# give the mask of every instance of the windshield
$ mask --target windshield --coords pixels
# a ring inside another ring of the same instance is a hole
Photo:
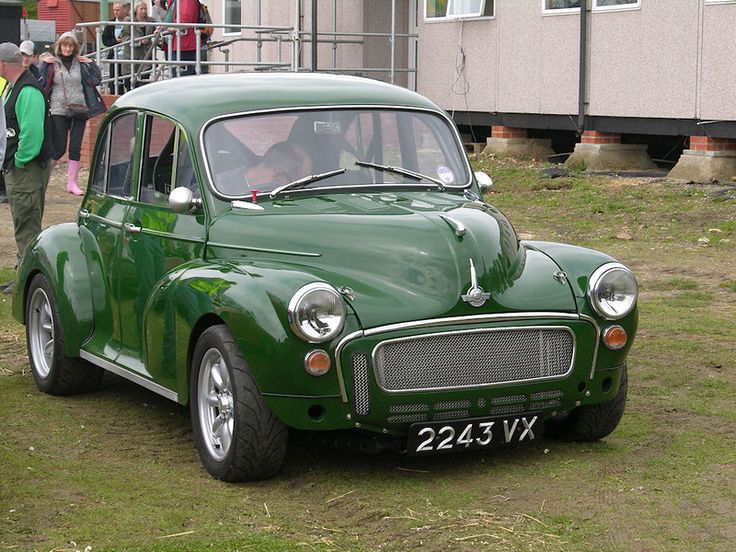
[[[254,191],[261,193],[284,187],[289,190],[319,187],[390,186],[463,187],[469,184],[470,176],[466,160],[450,125],[444,118],[428,112],[372,109],[350,110],[328,110],[272,113],[261,115],[235,117],[218,121],[208,127],[204,136],[205,152],[214,186],[219,193],[228,197],[250,197]],[[301,180],[296,186],[287,186]]]

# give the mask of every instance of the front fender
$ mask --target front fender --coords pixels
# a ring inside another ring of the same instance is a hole
[[[286,314],[289,298],[301,286],[319,279],[307,273],[285,269],[244,267],[225,263],[200,263],[181,267],[167,276],[148,302],[145,331],[148,366],[163,368],[158,382],[177,391],[181,404],[188,402],[190,361],[199,329],[220,321],[226,324],[235,338],[262,393],[294,396],[333,397],[340,395],[336,370],[318,379],[304,371],[303,360],[307,352],[317,348],[332,351],[342,334],[330,342],[316,346],[300,340],[290,330]],[[351,315],[343,334],[358,327],[355,317]]]
[[[25,325],[25,306],[30,283],[36,273],[41,273],[47,278],[55,296],[59,319],[65,340],[65,355],[72,357],[78,356],[81,345],[91,335],[94,325],[90,278],[77,223],[64,223],[52,226],[42,231],[29,246],[18,268],[17,275],[17,291],[13,297],[12,309],[14,318]]]

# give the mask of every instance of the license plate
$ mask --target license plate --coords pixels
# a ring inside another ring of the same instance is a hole
[[[442,422],[417,423],[410,425],[407,446],[407,453],[417,455],[456,450],[467,450],[489,448],[495,446],[513,443],[530,441],[541,438],[542,432],[542,417],[538,414],[527,414],[500,418],[487,418]]]

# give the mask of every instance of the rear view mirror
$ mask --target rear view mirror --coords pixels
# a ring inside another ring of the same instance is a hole
[[[201,199],[195,199],[192,192],[189,188],[182,186],[174,188],[170,193],[168,199],[169,205],[174,212],[180,213],[187,212],[192,210],[201,204]]]
[[[481,191],[483,193],[487,192],[491,190],[493,186],[493,181],[491,177],[486,173],[478,170],[475,174],[476,181],[477,181]]]

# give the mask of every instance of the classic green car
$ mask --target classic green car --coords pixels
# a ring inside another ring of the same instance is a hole
[[[637,283],[630,270],[602,252],[555,243],[520,240],[504,214],[483,200],[481,185],[491,185],[488,175],[472,172],[454,124],[444,111],[415,92],[371,80],[342,76],[269,73],[196,76],[152,84],[123,95],[110,110],[99,131],[87,190],[75,222],[46,228],[28,250],[18,270],[13,315],[27,326],[27,343],[33,376],[41,392],[63,394],[93,390],[107,370],[190,408],[197,449],[207,472],[225,481],[267,478],[283,465],[289,428],[316,431],[330,443],[376,452],[391,447],[410,454],[479,449],[540,439],[543,432],[572,440],[596,440],[613,432],[623,414],[627,388],[626,358],[637,326]]]

